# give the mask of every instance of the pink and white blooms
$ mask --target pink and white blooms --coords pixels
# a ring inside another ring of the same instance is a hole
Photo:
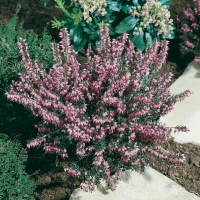
[[[133,43],[128,39],[128,35],[124,34],[119,40],[111,40],[108,34],[108,27],[104,26],[101,30],[101,39],[100,46],[96,54],[88,48],[86,55],[89,61],[82,65],[76,60],[76,52],[70,47],[69,34],[65,28],[60,31],[61,42],[52,45],[53,52],[55,63],[47,73],[40,62],[31,60],[26,42],[22,38],[18,43],[19,50],[21,54],[25,69],[25,73],[20,74],[20,80],[11,86],[10,91],[6,93],[8,99],[19,103],[23,105],[33,113],[33,115],[41,117],[43,124],[36,125],[41,139],[35,139],[27,145],[29,148],[39,145],[43,145],[45,151],[49,153],[56,153],[65,158],[69,159],[70,165],[65,167],[65,171],[75,177],[79,177],[82,182],[81,187],[85,190],[91,190],[103,178],[111,189],[115,189],[123,171],[127,169],[134,169],[142,172],[148,160],[146,152],[149,152],[160,157],[167,158],[175,162],[183,162],[185,157],[182,155],[171,153],[158,146],[170,137],[171,129],[158,122],[157,119],[171,111],[175,103],[183,99],[190,94],[189,90],[179,95],[172,96],[167,88],[173,74],[166,74],[162,76],[157,76],[156,72],[160,70],[166,58],[168,47],[168,41],[157,42],[143,54],[139,51],[135,51]]]

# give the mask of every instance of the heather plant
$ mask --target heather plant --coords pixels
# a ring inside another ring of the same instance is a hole
[[[191,49],[190,50],[195,53],[195,57],[194,61],[198,63],[200,63],[200,0],[193,0],[193,7],[183,9],[183,17],[181,17],[177,16],[177,20],[178,22],[181,26],[181,30],[187,35],[188,39],[185,43],[185,49],[187,50]]]
[[[174,38],[173,25],[173,21],[170,17],[170,13],[168,9],[169,8],[170,0],[135,0],[131,1],[127,0],[124,1],[120,0],[98,0],[94,1],[88,0],[74,0],[68,1],[58,0],[54,0],[56,3],[58,8],[63,11],[64,15],[60,21],[55,18],[52,22],[52,28],[59,28],[64,27],[69,29],[71,41],[75,50],[78,51],[82,50],[87,43],[91,43],[95,48],[99,47],[100,37],[100,28],[105,24],[109,24],[109,34],[112,38],[116,38],[125,33],[129,33],[129,39],[134,43],[136,48],[143,51],[149,46],[151,46],[155,41],[159,41],[165,39],[170,39]]]
[[[0,199],[5,200],[31,200],[33,195],[35,194],[36,183],[32,182],[29,176],[25,171],[25,165],[24,165],[27,160],[27,152],[20,146],[19,142],[15,141],[11,141],[5,134],[0,134]]]
[[[23,105],[33,113],[36,117],[40,116],[43,122],[35,125],[38,131],[38,137],[28,142],[27,148],[42,146],[45,152],[57,154],[60,158],[69,160],[69,164],[64,167],[64,171],[75,177],[79,178],[81,182],[81,188],[87,191],[93,190],[94,186],[100,183],[100,179],[104,180],[110,189],[114,190],[124,170],[132,169],[140,172],[144,171],[145,167],[149,162],[148,153],[167,159],[176,163],[181,163],[185,160],[185,156],[163,149],[160,144],[171,138],[171,131],[188,131],[185,126],[167,127],[158,121],[158,118],[168,113],[172,110],[175,103],[183,99],[191,93],[187,91],[177,95],[171,95],[167,87],[172,77],[171,73],[160,76],[156,75],[161,68],[166,59],[168,48],[168,41],[157,42],[143,54],[141,51],[135,51],[134,45],[128,38],[128,34],[123,34],[119,40],[115,39],[110,39],[108,26],[101,27],[101,37],[100,46],[95,54],[91,49],[87,49],[87,62],[81,65],[76,59],[76,53],[70,45],[70,37],[69,33],[65,28],[60,31],[61,41],[57,44],[52,44],[54,59],[56,62],[49,71],[48,73],[44,70],[43,65],[36,60],[34,62],[30,57],[28,47],[26,42],[23,38],[17,43],[24,63],[25,73],[20,73],[20,80],[11,85],[10,91],[6,93],[7,98]]]

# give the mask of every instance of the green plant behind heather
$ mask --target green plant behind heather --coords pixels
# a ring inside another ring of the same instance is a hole
[[[47,33],[45,29],[41,38],[37,37],[39,36],[31,30],[24,32],[22,24],[18,25],[18,20],[17,16],[15,16],[7,23],[1,23],[0,21],[0,89],[3,90],[7,89],[11,82],[11,80],[16,80],[18,76],[18,72],[19,73],[23,71],[23,64],[21,61],[21,55],[20,55],[16,44],[20,36],[21,37],[25,38],[29,45],[29,49],[31,53],[31,57],[34,58],[38,59],[40,61],[44,61],[45,68],[47,68],[52,65],[52,57],[50,44],[51,42],[51,38]]]
[[[31,199],[34,193],[35,187],[36,189],[36,184],[33,182],[31,180],[27,173],[24,170],[25,167],[24,164],[27,160],[27,154],[25,150],[21,148],[18,142],[9,140],[4,134],[2,137],[0,133],[0,199],[9,200],[27,200]]]
[[[20,55],[16,44],[20,37],[25,38],[29,46],[30,54],[32,58],[37,59],[41,62],[42,61],[46,70],[53,64],[53,60],[51,50],[51,46],[52,38],[48,35],[46,30],[44,30],[42,37],[38,37],[38,35],[31,30],[27,31],[23,31],[23,24],[19,24],[17,14],[20,8],[18,5],[16,13],[10,21],[6,23],[0,22],[0,114],[0,129],[5,133],[10,135],[24,135],[27,137],[27,133],[31,134],[35,130],[31,127],[38,119],[31,117],[29,112],[26,111],[23,107],[13,103],[7,100],[5,96],[5,92],[9,87],[12,81],[16,81],[18,78],[18,73],[22,73],[24,68],[21,59],[21,55]]]
[[[70,33],[70,37],[74,50],[79,51],[83,49],[88,43],[97,48],[100,46],[100,28],[105,24],[109,24],[109,35],[113,38],[117,38],[124,33],[128,33],[130,41],[134,43],[136,49],[143,51],[149,47],[147,46],[152,46],[154,42],[174,38],[174,31],[173,21],[170,17],[169,6],[170,8],[170,0],[99,0],[95,1],[91,0],[54,0],[57,5],[56,7],[62,10],[64,14],[60,21],[55,18],[51,21],[53,28],[57,28],[66,27]],[[49,0],[43,0],[45,6]]]

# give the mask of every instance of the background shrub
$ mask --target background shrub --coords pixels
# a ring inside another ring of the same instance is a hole
[[[193,0],[193,4],[191,7],[183,9],[183,15],[181,16],[177,16],[177,21],[180,26],[182,32],[183,31],[187,36],[188,40],[186,41],[185,42],[185,49],[187,50],[191,50],[195,55],[194,61],[198,63],[200,63],[200,13],[200,0]]]
[[[27,154],[25,150],[21,148],[21,147],[17,141],[13,141],[9,140],[7,136],[3,134],[0,134],[0,199],[5,200],[30,200],[34,194],[34,191],[36,187],[35,183],[31,181],[29,175],[24,171],[25,167],[24,164],[26,163],[27,159]]]
[[[12,19],[8,22],[0,22],[0,114],[1,112],[0,120],[0,129],[5,133],[14,136],[19,135],[24,137],[28,136],[27,131],[31,136],[31,133],[35,134],[35,130],[32,128],[32,124],[36,123],[37,119],[32,117],[32,115],[20,105],[14,103],[7,100],[5,96],[5,92],[9,87],[12,81],[16,81],[18,78],[18,73],[23,73],[24,71],[23,62],[21,62],[21,56],[19,52],[16,44],[20,36],[21,37],[25,38],[30,48],[30,54],[31,58],[36,59],[43,63],[45,69],[48,69],[53,63],[53,59],[51,51],[51,45],[52,39],[47,33],[45,29],[41,38],[31,30],[25,32],[23,29],[23,24],[18,24],[18,19],[17,14],[20,9],[20,5],[17,6],[16,13]]]

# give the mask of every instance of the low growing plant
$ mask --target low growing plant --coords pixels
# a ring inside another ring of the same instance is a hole
[[[195,53],[195,57],[194,61],[198,63],[200,63],[200,0],[193,0],[193,7],[183,9],[183,17],[181,17],[177,16],[177,20],[178,22],[181,26],[181,30],[187,35],[188,39],[185,43],[186,50],[190,49],[191,50]]]
[[[27,132],[31,133],[30,132],[33,123],[36,123],[36,119],[30,116],[30,112],[27,112],[23,107],[12,102],[9,102],[5,96],[5,91],[9,89],[10,84],[18,79],[18,73],[23,73],[24,71],[23,63],[21,60],[21,56],[19,52],[16,44],[20,36],[21,37],[25,38],[29,46],[30,55],[32,59],[37,59],[43,63],[45,69],[48,69],[53,63],[53,58],[51,50],[51,46],[52,38],[48,35],[45,29],[43,33],[41,37],[40,37],[31,30],[27,31],[23,30],[23,23],[19,24],[17,15],[20,9],[20,4],[17,8],[15,14],[11,20],[7,22],[0,22],[0,114],[1,112],[0,121],[0,129],[5,133],[11,135],[22,134],[24,131],[28,136]]]
[[[157,42],[151,47],[143,55],[141,51],[135,51],[133,43],[129,40],[127,34],[123,34],[119,40],[114,39],[110,40],[108,26],[104,26],[101,30],[101,35],[100,48],[97,49],[97,54],[88,48],[87,53],[88,61],[82,65],[76,60],[76,53],[70,45],[70,35],[66,29],[62,29],[60,33],[61,42],[57,44],[52,44],[55,63],[48,73],[44,70],[42,64],[36,60],[31,61],[28,48],[26,41],[22,39],[17,43],[24,63],[25,73],[20,74],[20,80],[11,86],[10,90],[6,94],[7,98],[23,105],[35,115],[42,117],[43,123],[35,125],[39,132],[38,137],[27,144],[27,148],[43,146],[45,153],[55,153],[64,159],[68,159],[70,164],[63,169],[73,176],[79,177],[82,189],[87,191],[92,190],[95,185],[99,184],[101,178],[105,181],[110,189],[114,190],[124,170],[130,169],[143,172],[149,161],[147,152],[172,161],[178,163],[182,163],[185,159],[184,155],[168,152],[159,145],[170,138],[172,129],[157,121],[158,118],[168,113],[172,110],[175,103],[184,99],[190,92],[186,91],[178,95],[171,95],[167,87],[172,77],[171,73],[159,76],[155,73],[160,70],[166,59],[168,48],[168,41]],[[177,126],[175,130],[187,131],[187,127]]]
[[[174,38],[173,28],[173,21],[170,17],[170,13],[168,9],[169,8],[170,0],[124,0],[126,1],[118,0],[99,0],[95,1],[87,0],[73,0],[69,1],[57,0],[53,0],[57,3],[57,7],[63,11],[64,15],[60,21],[55,18],[52,22],[52,27],[57,28],[65,27],[69,30],[73,48],[77,51],[82,50],[87,42],[92,43],[96,48],[99,47],[100,37],[100,29],[105,23],[109,25],[109,34],[112,38],[116,38],[125,33],[129,33],[129,38],[135,45],[138,50],[145,50],[147,47],[152,45],[155,41],[159,41],[165,39],[170,39]],[[67,5],[63,5],[65,1]]]
[[[46,30],[43,31],[43,35],[39,39],[38,35],[31,30],[27,31],[23,30],[23,24],[19,24],[17,15],[21,7],[18,5],[16,12],[12,19],[8,22],[0,22],[0,90],[4,91],[9,88],[9,86],[12,80],[16,80],[18,77],[18,73],[23,72],[24,68],[23,69],[23,64],[21,61],[21,56],[19,52],[16,44],[20,36],[26,39],[29,46],[31,58],[36,59],[43,62],[45,68],[50,67],[53,63],[50,42],[51,44],[52,39],[50,35],[48,35]]]
[[[12,141],[8,139],[8,137],[3,134],[0,134],[0,199],[5,200],[31,200],[33,195],[35,194],[34,191],[37,185],[33,182],[31,180],[27,173],[24,170],[25,166],[24,165],[27,160],[27,152],[23,149],[21,147],[17,141]]]

